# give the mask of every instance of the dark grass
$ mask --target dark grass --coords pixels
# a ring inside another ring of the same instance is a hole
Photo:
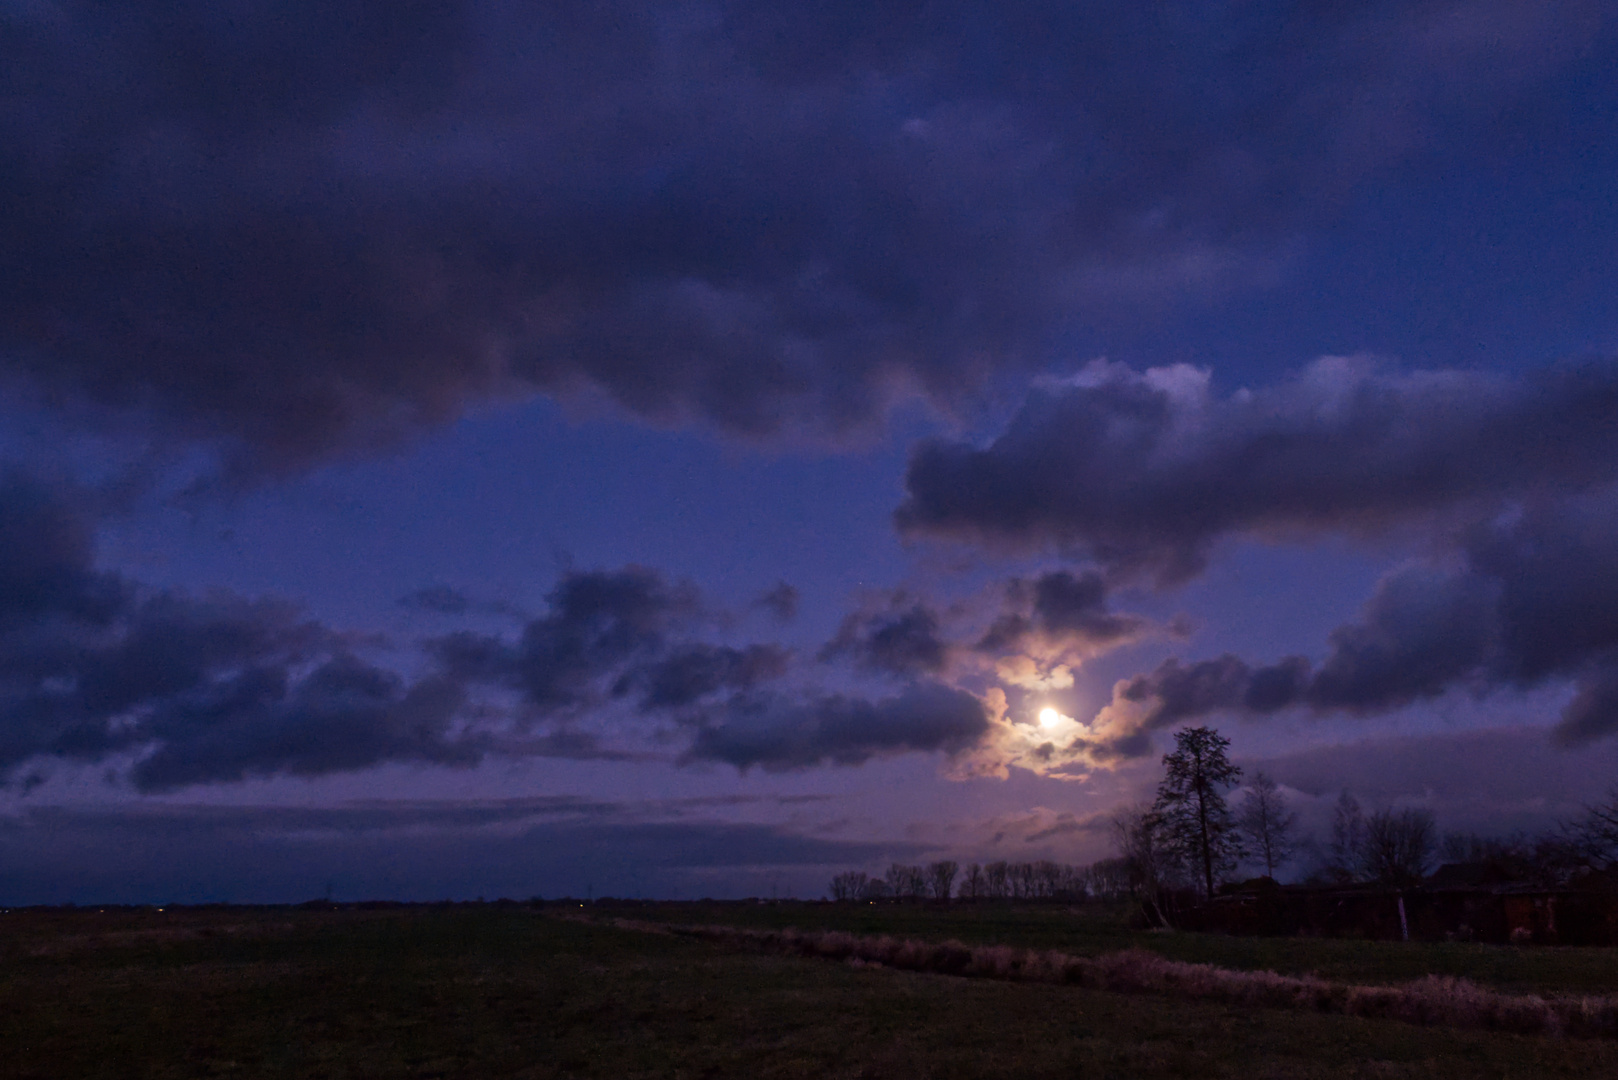
[[[1174,960],[1245,970],[1268,970],[1291,975],[1313,974],[1330,981],[1357,984],[1398,984],[1430,975],[1454,976],[1511,993],[1566,994],[1618,994],[1618,949],[1585,947],[1524,947],[1471,943],[1398,942],[1345,939],[1241,937],[1215,934],[1165,933],[1130,928],[1127,907],[988,904],[838,904],[791,902],[766,903],[699,903],[625,906],[620,913],[635,918],[696,924],[726,924],[763,929],[840,930],[863,935],[881,934],[938,942],[954,939],[970,945],[1008,945],[1021,948],[1054,949],[1084,957],[1141,947]]]
[[[925,1077],[1242,1078],[1618,1076],[1618,1044],[1424,1028],[1394,1022],[1187,1003],[1105,992],[875,969],[722,948],[704,942],[565,921],[544,912],[486,905],[380,911],[239,910],[0,915],[0,1075],[9,1078],[146,1077]]]

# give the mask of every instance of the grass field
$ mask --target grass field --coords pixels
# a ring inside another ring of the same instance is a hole
[[[875,969],[729,949],[700,941],[563,920],[558,909],[466,905],[368,911],[275,909],[17,912],[0,915],[0,1076],[8,1077],[869,1077],[1459,1077],[1618,1076],[1618,1043],[1417,1027],[1397,1022],[1230,1007],[1080,989]],[[1505,986],[1581,990],[1616,970],[1611,952],[1417,947],[1131,934],[1116,917],[1051,909],[973,911],[786,905],[662,905],[622,911],[637,918],[846,929],[1098,952],[1142,942],[1179,957],[1255,966],[1275,955],[1305,971],[1335,966],[1361,980],[1398,981],[1425,957],[1456,965],[1476,962]]]

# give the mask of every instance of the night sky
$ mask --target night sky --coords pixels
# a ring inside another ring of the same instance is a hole
[[[1618,783],[1618,2],[1601,1],[897,3],[0,0],[0,903],[822,894],[832,873],[941,858],[1088,861],[1110,854],[1109,817],[1151,795],[1176,726],[1214,724],[1244,769],[1269,771],[1315,830],[1344,787],[1368,807],[1430,808],[1442,830],[1543,830]]]

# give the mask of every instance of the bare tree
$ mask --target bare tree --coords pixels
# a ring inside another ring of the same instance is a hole
[[[1130,891],[1138,898],[1145,899],[1154,896],[1174,875],[1174,858],[1161,844],[1155,822],[1148,808],[1132,807],[1120,811],[1113,817],[1113,835],[1114,845],[1127,870]]]
[[[926,875],[921,867],[917,866],[892,863],[886,873],[885,878],[890,894],[896,898],[917,900],[925,895],[927,887]]]
[[[1037,883],[1037,878],[1033,864],[1026,862],[1012,863],[1009,869],[1009,876],[1012,884],[1013,896],[1017,899],[1031,899],[1036,895]]]
[[[985,874],[987,885],[987,896],[1003,899],[1009,896],[1009,873],[1008,864],[1002,860],[988,864],[985,868]]]
[[[1609,794],[1606,802],[1587,807],[1583,817],[1562,827],[1567,848],[1573,860],[1585,867],[1603,869],[1618,866],[1618,788],[1614,788]]]
[[[1350,883],[1357,877],[1362,863],[1361,853],[1364,837],[1364,821],[1360,805],[1348,790],[1343,789],[1334,807],[1332,831],[1324,869],[1327,878],[1340,884]]]
[[[958,862],[947,860],[932,862],[927,868],[926,876],[928,889],[933,898],[939,900],[948,900],[952,894],[953,884],[959,870]]]
[[[1132,868],[1129,860],[1121,856],[1098,861],[1087,868],[1084,877],[1084,892],[1094,899],[1112,901],[1123,899],[1132,893]]]
[[[1061,899],[1068,900],[1081,900],[1087,897],[1088,867],[1063,863],[1061,879],[1058,892]]]
[[[1438,844],[1437,855],[1439,863],[1493,863],[1526,862],[1532,857],[1534,842],[1530,837],[1519,833],[1504,837],[1452,831],[1444,834]]]
[[[1212,899],[1216,877],[1234,866],[1242,853],[1241,836],[1222,793],[1239,780],[1241,771],[1228,760],[1229,740],[1210,727],[1200,726],[1175,732],[1176,749],[1162,758],[1167,773],[1159,786],[1153,812],[1165,846],[1198,869],[1206,897]]]
[[[1056,899],[1064,892],[1068,874],[1068,868],[1062,864],[1049,860],[1040,860],[1034,866],[1038,895],[1047,899]]]
[[[983,869],[979,863],[973,863],[966,868],[963,877],[960,895],[966,898],[974,900],[979,899],[987,895],[986,890],[987,886]]]
[[[1295,851],[1298,814],[1289,810],[1274,780],[1262,771],[1255,776],[1238,809],[1237,826],[1247,840],[1249,849],[1264,865],[1266,876],[1274,878],[1276,868],[1289,860]]]
[[[1408,808],[1397,812],[1387,809],[1376,811],[1365,822],[1361,853],[1361,866],[1368,878],[1386,884],[1404,886],[1417,883],[1427,874],[1436,848],[1436,832],[1432,814],[1427,810]]]
[[[1484,861],[1489,857],[1484,851],[1485,838],[1473,833],[1466,833],[1452,831],[1444,833],[1440,841],[1438,851],[1438,858],[1441,864],[1464,863]]]
[[[830,887],[833,899],[837,901],[847,901],[865,898],[871,880],[866,873],[855,871],[848,871],[837,875],[831,880]]]

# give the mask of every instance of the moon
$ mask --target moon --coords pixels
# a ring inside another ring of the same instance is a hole
[[[1061,720],[1061,716],[1056,709],[1049,707],[1042,708],[1038,715],[1039,725],[1044,728],[1051,728],[1056,726]]]

